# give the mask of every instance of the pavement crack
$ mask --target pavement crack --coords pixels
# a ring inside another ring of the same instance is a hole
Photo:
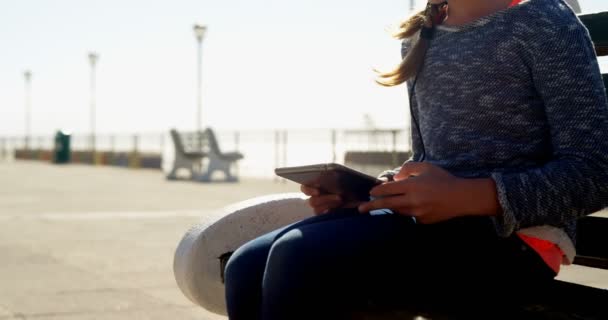
[[[91,289],[69,290],[58,291],[54,294],[61,295],[65,295],[83,293],[94,293],[117,292],[142,292],[146,290],[167,289],[173,289],[173,286],[144,286],[140,287],[110,287]]]
[[[13,320],[15,319],[24,320],[51,317],[80,316],[85,315],[89,316],[93,315],[114,314],[134,313],[141,312],[151,312],[159,310],[165,310],[168,308],[179,310],[194,309],[199,309],[198,307],[192,306],[173,306],[169,304],[145,308],[131,308],[123,310],[85,310],[79,311],[57,312],[32,313],[30,314],[16,313],[11,316],[7,317],[0,317],[0,320]]]

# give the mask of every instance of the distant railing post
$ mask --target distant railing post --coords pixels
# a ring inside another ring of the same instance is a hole
[[[397,145],[397,130],[393,130],[391,131],[392,137],[392,166],[393,168],[397,166],[398,164]]]
[[[37,138],[35,136],[31,136],[29,142],[29,152],[30,156],[29,160],[36,160],[37,156],[37,150],[36,146],[35,146],[37,142]]]
[[[234,136],[234,144],[235,144],[234,148],[235,150],[233,151],[237,152],[239,151],[240,137],[240,133],[239,131],[235,131]],[[235,174],[238,178],[239,174],[239,165],[238,161],[234,163]]]
[[[13,155],[15,159],[18,159],[18,155],[19,145],[20,138],[15,136],[13,136],[11,140],[12,149]]]
[[[31,142],[29,137],[23,137],[22,140],[22,145],[26,152],[25,153],[25,159],[27,160],[31,160],[31,156],[30,143]]]
[[[25,160],[30,160],[31,155],[30,157],[31,138],[29,137],[19,137],[19,145],[21,150],[23,150],[22,154],[22,158]]]
[[[44,137],[40,136],[37,139],[38,145],[37,152],[35,161],[36,160],[43,160],[44,141]]]
[[[337,153],[336,149],[337,143],[337,131],[338,130],[334,129],[331,131],[331,135],[332,153],[332,162],[337,162]]]
[[[11,152],[12,152],[12,156],[16,159],[16,148],[17,150],[16,144],[17,142],[15,137],[13,136],[8,138],[9,150],[13,150],[11,151],[9,151],[9,157]]]
[[[161,133],[160,138],[160,155],[162,155],[164,151],[165,147],[165,134],[163,133]]]
[[[115,153],[116,149],[115,148],[115,137],[116,136],[112,135],[109,137],[110,143],[110,151],[111,153]]]
[[[2,160],[6,160],[6,153],[7,155],[6,148],[6,137],[5,139],[4,137],[0,139],[1,150],[1,154],[0,155]]]
[[[240,133],[239,131],[235,131],[234,136],[234,140],[235,150],[233,151],[237,152],[239,151],[240,143]]]
[[[134,168],[139,168],[139,137],[137,134],[133,135],[133,148],[131,154],[129,167]]]
[[[134,136],[133,134],[133,149],[132,149],[134,154],[137,154],[139,151],[139,145],[140,139],[139,135],[135,134]]]
[[[288,132],[289,131],[285,130],[283,132],[283,161],[282,165],[285,166],[287,166],[287,155],[288,149],[287,151],[288,141]],[[286,179],[284,179],[280,180],[284,183],[286,183]]]
[[[408,125],[407,129],[406,129],[405,133],[407,136],[407,141],[409,150],[413,155],[413,138],[411,132],[411,126]]]
[[[115,137],[112,133],[109,137],[109,153],[107,163],[112,166],[117,165],[118,165],[118,163],[117,159],[119,159],[119,158],[116,152],[115,139]]]
[[[275,168],[280,167],[280,132],[277,130],[276,129],[274,133],[275,149]],[[275,182],[280,181],[279,177],[275,175],[272,176],[274,176],[274,180]]]

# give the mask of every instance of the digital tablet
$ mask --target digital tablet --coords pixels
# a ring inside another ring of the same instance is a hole
[[[369,192],[375,186],[383,183],[383,181],[340,164],[334,163],[327,163],[323,164],[318,164],[303,166],[275,168],[275,174],[284,178],[306,186],[317,188],[323,193],[336,194],[343,196],[345,201],[350,201],[354,200],[361,201],[369,201]]]

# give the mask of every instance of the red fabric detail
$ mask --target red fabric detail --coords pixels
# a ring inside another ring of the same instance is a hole
[[[517,5],[523,1],[521,0],[513,0],[510,5],[509,7],[512,7]]]
[[[549,241],[526,235],[520,233],[516,234],[529,246],[536,252],[540,255],[540,256],[547,265],[558,274],[562,263],[564,254],[562,250],[554,243]]]

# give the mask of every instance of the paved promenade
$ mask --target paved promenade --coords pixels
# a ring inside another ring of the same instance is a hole
[[[246,180],[237,184],[205,184],[185,182],[168,182],[156,171],[74,165],[60,166],[34,162],[0,163],[0,320],[31,319],[50,320],[129,319],[212,320],[224,318],[206,312],[186,299],[177,288],[173,277],[172,266],[174,250],[185,231],[212,211],[234,202],[273,193],[298,191],[298,187],[290,183],[276,183],[266,180]],[[596,271],[579,267],[571,267],[564,270],[562,277],[608,289],[608,271]]]
[[[183,296],[175,284],[172,268],[174,250],[185,231],[204,217],[206,213],[233,202],[271,193],[298,191],[296,185],[265,180],[246,180],[238,184],[207,184],[165,181],[160,172],[154,171],[73,165],[57,166],[33,162],[0,163],[0,320],[27,319],[53,320],[126,319],[207,320],[224,318],[206,313]]]

